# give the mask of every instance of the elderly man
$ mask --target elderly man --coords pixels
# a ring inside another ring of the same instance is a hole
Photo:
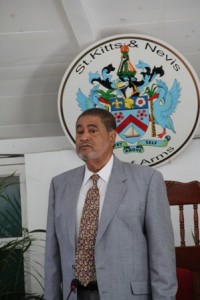
[[[76,150],[79,157],[84,161],[85,165],[66,172],[53,178],[50,191],[47,230],[45,276],[45,300],[64,300],[69,299],[90,300],[175,300],[177,287],[176,276],[174,242],[170,214],[165,185],[162,175],[151,167],[135,165],[120,161],[112,152],[116,137],[116,124],[113,115],[105,109],[94,108],[84,111],[78,118],[76,124]]]

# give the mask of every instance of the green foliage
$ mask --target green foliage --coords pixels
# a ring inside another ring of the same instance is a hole
[[[0,238],[2,238],[17,237],[22,236],[22,231],[21,208],[20,193],[19,186],[18,177],[13,174],[10,175],[6,177],[2,177],[0,180]]]
[[[0,212],[0,238],[4,237],[0,243],[0,300],[17,300],[26,299],[27,292],[25,289],[26,281],[31,278],[35,280],[43,291],[43,277],[40,271],[37,270],[43,270],[43,264],[36,258],[42,254],[41,253],[43,249],[39,249],[44,247],[44,238],[41,238],[41,234],[45,233],[45,230],[41,229],[30,231],[26,228],[22,228],[21,215],[20,192],[15,190],[15,194],[9,193],[8,190],[10,186],[16,184],[15,180],[13,180],[14,174],[8,176],[0,179],[0,205],[3,200],[4,210]],[[28,293],[29,297],[32,293]]]
[[[152,96],[156,93],[157,87],[157,85],[156,84],[152,84],[150,88],[149,86],[147,87],[146,88],[144,92],[145,93],[149,96],[151,97]]]

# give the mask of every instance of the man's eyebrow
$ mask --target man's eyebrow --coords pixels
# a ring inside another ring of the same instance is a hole
[[[87,127],[88,128],[98,128],[98,125],[97,125],[93,123],[92,124],[88,124]],[[77,124],[76,127],[76,129],[81,128],[84,126],[80,124]]]
[[[82,125],[78,124],[76,124],[76,128],[82,127]]]
[[[88,124],[87,127],[93,127],[97,128],[99,127],[95,124]]]

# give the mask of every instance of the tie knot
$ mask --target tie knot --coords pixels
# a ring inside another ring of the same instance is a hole
[[[97,174],[93,174],[91,177],[91,178],[93,182],[93,186],[97,186],[97,182],[99,178],[99,175]]]

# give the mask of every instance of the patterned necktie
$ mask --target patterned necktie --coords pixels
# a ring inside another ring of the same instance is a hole
[[[98,227],[99,217],[99,199],[100,201],[99,191],[97,186],[97,182],[99,178],[99,174],[93,174],[91,177],[93,183],[92,187],[88,190],[85,201],[81,218],[80,225],[79,235],[76,254],[76,258],[75,277],[79,280],[82,285],[86,286],[90,281],[95,280],[96,276],[95,267],[94,256],[96,236]]]

